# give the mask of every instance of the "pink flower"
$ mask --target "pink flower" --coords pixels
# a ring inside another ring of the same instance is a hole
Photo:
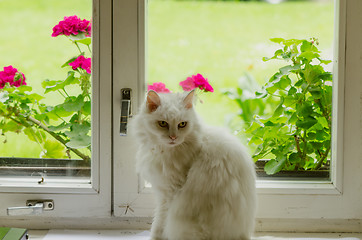
[[[86,58],[82,55],[79,56],[72,62],[68,64],[73,67],[71,68],[74,70],[76,70],[77,68],[81,68],[85,70],[89,74],[91,74],[91,58]]]
[[[165,84],[161,82],[158,82],[154,83],[152,85],[148,85],[148,90],[153,90],[159,93],[170,93],[170,90],[166,88]]]
[[[91,22],[85,19],[81,20],[80,18],[75,15],[73,16],[69,16],[69,17],[65,16],[63,20],[53,27],[53,30],[52,37],[56,37],[60,35],[64,35],[68,36],[72,34],[72,35],[76,35],[80,33],[85,33],[87,37],[90,37],[91,33]]]
[[[209,83],[206,77],[205,79],[201,74],[196,74],[198,75],[192,75],[192,77],[188,77],[186,80],[182,81],[181,81],[179,85],[183,88],[184,91],[190,91],[195,88],[198,88],[205,91],[206,92],[214,92],[214,90],[212,86]]]
[[[5,70],[1,71],[0,72],[0,89],[4,88],[7,82],[11,86],[13,86],[18,87],[22,85],[26,85],[25,79],[26,81],[25,75],[17,70],[17,69],[10,65],[10,66],[2,68]]]
[[[182,86],[183,90],[186,91],[190,91],[196,88],[196,86],[194,82],[194,79],[191,77],[187,77],[187,79],[185,80],[180,82],[179,85]]]

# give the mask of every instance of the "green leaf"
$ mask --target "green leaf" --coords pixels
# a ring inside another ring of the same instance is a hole
[[[277,86],[273,84],[273,85],[270,86],[266,88],[266,91],[270,94],[274,94],[278,89],[278,87]]]
[[[297,114],[298,113],[293,113],[289,119],[288,122],[289,124],[293,124],[294,125],[298,119]]]
[[[65,102],[62,105],[65,110],[69,112],[76,112],[81,110],[84,104],[84,99],[82,95],[77,96],[79,97],[70,96],[72,97],[67,98]]]
[[[76,42],[86,45],[90,45],[91,43],[91,38],[90,37],[86,37],[86,38],[80,40],[76,40]]]
[[[27,92],[31,92],[32,91],[32,87],[30,86],[24,85],[20,85],[22,86],[17,87],[17,91],[21,92],[22,93]]]
[[[310,51],[306,51],[308,52],[304,52],[299,55],[300,58],[304,58],[308,60],[309,62],[316,58],[318,58],[320,55],[317,53],[312,52]]]
[[[303,41],[300,48],[301,52],[319,52],[317,48],[316,48],[312,42],[305,40],[303,40]]]
[[[74,76],[75,72],[73,71],[69,71],[68,74],[67,78],[63,81],[47,80],[43,81],[42,84],[43,88],[45,88],[45,93],[47,93],[51,91],[56,91],[62,89],[63,89],[68,85],[75,84],[79,83],[79,79]]]
[[[52,158],[57,159],[66,157],[66,150],[64,146],[58,142],[56,141],[48,140],[43,144],[44,151],[42,152],[40,157],[45,158]]]
[[[29,93],[28,98],[33,101],[30,102],[38,101],[42,100],[44,97],[38,94],[34,93],[30,94]]]
[[[268,175],[272,175],[280,171],[281,171],[285,164],[287,159],[285,155],[281,155],[276,159],[272,159],[266,163],[265,167],[264,165],[264,170]]]
[[[320,73],[319,78],[325,81],[332,80],[333,76],[332,73],[328,72],[325,72],[321,74]]]
[[[280,81],[275,84],[275,85],[279,88],[277,89],[284,90],[288,87],[290,86],[291,82],[290,78],[288,76],[284,76],[280,78]]]
[[[249,128],[244,131],[247,133],[252,133],[256,130],[262,127],[259,123],[255,122],[253,122]]]
[[[303,129],[308,129],[315,125],[318,121],[314,118],[313,117],[309,117],[304,120],[299,120],[296,122],[296,126]]]
[[[256,99],[257,98],[264,98],[268,95],[267,92],[260,92],[259,91],[255,92]]]
[[[273,114],[273,118],[282,115],[282,114],[284,110],[284,105],[283,107],[284,102],[284,98],[282,97],[281,96],[280,102],[278,106],[275,110]]]
[[[83,106],[82,109],[84,115],[91,115],[91,101],[86,101]]]
[[[318,130],[316,133],[316,140],[320,141],[324,141],[325,140],[330,139],[330,134],[323,130]]]
[[[317,117],[318,124],[319,122],[321,125],[322,126],[325,128],[329,128],[329,124],[326,118],[324,117]]]
[[[304,41],[306,40],[292,39],[288,39],[283,42],[285,46],[298,45]]]
[[[87,135],[76,135],[75,137],[74,135],[66,145],[68,147],[76,149],[81,148],[85,148],[91,145],[91,137]]]
[[[10,121],[8,122],[7,123],[2,125],[1,128],[3,132],[4,133],[9,131],[12,132],[18,133],[22,130],[23,126],[13,121]]]
[[[303,70],[303,74],[305,81],[309,84],[314,84],[319,81],[320,81],[320,77],[324,72],[324,70],[322,66],[316,65],[307,65],[305,69]]]
[[[325,60],[319,59],[320,63],[323,64],[327,65],[333,61],[329,60]]]
[[[285,39],[281,38],[271,38],[270,41],[276,43],[280,44],[281,43],[285,41]]]
[[[291,87],[288,91],[288,96],[293,96],[296,92],[297,94],[297,89],[295,87]]]
[[[249,145],[253,144],[258,145],[263,143],[263,140],[256,136],[253,136],[249,141],[248,145],[249,143]]]
[[[67,61],[61,66],[62,68],[71,66],[69,64],[69,63],[74,62],[76,60],[78,56],[74,57],[73,57]]]
[[[72,124],[71,129],[71,131],[68,131],[64,133],[70,138],[70,141],[66,144],[68,147],[75,148],[84,148],[90,146],[91,142],[91,137],[88,135],[87,135],[91,128],[90,127],[90,126],[78,124]]]
[[[55,132],[63,130],[68,128],[72,125],[71,124],[64,122],[62,122],[62,123],[56,126],[48,126],[48,129],[51,131]]]
[[[265,122],[264,125],[266,127],[270,126],[271,127],[275,126],[276,124],[273,122],[269,120]]]
[[[288,65],[281,68],[279,70],[282,75],[286,75],[293,71],[300,69],[302,65],[300,64],[297,64],[293,65]]]
[[[54,107],[48,106],[45,112],[46,116],[51,119],[55,120],[59,120],[60,117],[67,117],[73,114],[72,113],[72,112],[67,111],[63,108],[63,104],[59,104],[61,105],[57,105]]]
[[[293,164],[294,164],[300,161],[301,160],[300,155],[299,153],[291,153],[289,156],[289,162]]]
[[[69,39],[73,41],[77,41],[82,40],[86,38],[87,38],[85,34],[86,33],[79,33],[76,35],[72,35],[72,34],[68,36]]]
[[[296,106],[297,110],[297,113],[299,117],[303,117],[307,118],[311,116],[310,115],[314,112],[313,107],[310,103],[311,102],[306,101],[304,102],[303,103]]]
[[[42,131],[35,131],[31,128],[25,128],[23,132],[27,135],[30,140],[35,142],[40,143],[44,142],[46,139],[46,134]]]
[[[315,86],[317,87],[309,87],[308,89],[311,94],[312,95],[314,99],[320,99],[322,96],[322,90],[320,86]]]
[[[80,134],[78,135],[83,135],[88,134],[88,133],[91,129],[91,127],[83,124],[72,124],[71,128],[73,133]]]

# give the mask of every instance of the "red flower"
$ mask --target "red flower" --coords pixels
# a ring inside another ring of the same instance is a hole
[[[192,77],[188,77],[186,80],[180,82],[179,85],[182,87],[184,91],[190,91],[194,89],[194,88],[198,88],[205,91],[206,92],[214,92],[214,90],[212,86],[209,83],[206,77],[205,79],[201,74],[196,74],[198,75],[192,75]]]
[[[148,85],[148,90],[153,90],[159,93],[169,93],[170,91],[170,90],[166,88],[165,84],[161,82],[157,82],[155,83],[151,84],[153,85]]]
[[[87,37],[90,37],[91,33],[91,22],[85,19],[81,20],[80,18],[75,15],[74,16],[64,17],[64,20],[60,21],[57,25],[53,27],[53,30],[52,37],[56,37],[60,35],[64,35],[68,36],[72,34],[72,35],[76,35],[80,33],[85,33]]]
[[[76,70],[77,68],[81,68],[85,70],[89,74],[91,74],[91,58],[86,58],[82,55],[79,56],[72,62],[68,64],[73,67],[71,68],[74,70]]]
[[[8,83],[12,86],[18,87],[22,85],[26,85],[25,79],[26,81],[25,75],[17,70],[17,69],[10,65],[10,66],[2,68],[5,70],[1,71],[0,72],[0,89],[4,88],[7,82]]]

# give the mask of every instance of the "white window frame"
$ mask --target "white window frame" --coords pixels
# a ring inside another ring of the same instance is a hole
[[[72,224],[66,221],[67,218],[73,218],[110,217],[112,208],[111,191],[111,184],[112,180],[110,174],[111,170],[112,144],[110,136],[112,134],[111,129],[111,80],[112,70],[111,37],[112,31],[111,0],[93,0],[93,25],[92,23],[93,32],[97,32],[93,37],[92,77],[93,81],[92,94],[93,98],[92,103],[92,160],[91,181],[87,180],[83,180],[45,179],[45,183],[39,184],[35,181],[29,184],[29,180],[19,178],[15,179],[0,179],[0,197],[1,201],[0,210],[0,226],[20,226],[29,228],[43,228],[47,226],[58,226],[62,221],[64,225]],[[50,211],[44,211],[40,216],[17,216],[8,217],[6,211],[8,207],[21,207],[26,205],[26,200],[39,200],[46,199],[50,199],[54,200],[54,210]]]
[[[361,17],[356,9],[361,9],[361,0],[335,0],[335,36],[333,97],[332,156],[331,181],[257,181],[258,201],[258,209],[256,230],[265,231],[361,231],[362,207],[362,191],[355,192],[354,189],[361,189],[362,175],[358,171],[362,165],[358,162],[361,132],[356,130],[360,127],[358,119],[360,107],[359,95],[360,88],[356,87],[360,81],[361,71],[350,63],[362,64],[361,59],[356,56],[362,52],[362,47],[357,40],[361,38],[361,32],[357,23],[361,21]],[[145,188],[143,182],[134,172],[134,148],[126,152],[126,160],[115,160],[114,170],[120,174],[115,174],[114,195],[114,215],[120,217],[151,217],[155,208],[154,197],[149,189]],[[147,9],[143,0],[139,0],[138,5],[133,3],[138,10],[133,9],[133,13],[138,15],[138,26],[136,18],[129,27],[132,31],[133,45],[127,45],[127,49],[133,49],[134,53],[132,61],[136,66],[133,70],[133,87],[141,86],[145,82],[144,69],[144,46],[147,45],[144,38],[145,27],[147,19],[143,10]],[[137,104],[142,101],[144,94],[144,89],[140,88],[137,92]],[[125,9],[115,5],[115,20],[118,14],[126,14]],[[128,136],[120,140],[115,136],[114,143],[132,141]],[[115,69],[120,65],[114,64],[115,82],[122,81],[116,79],[121,72]],[[115,36],[121,34],[122,30],[115,25]],[[114,102],[114,113],[121,107]],[[113,93],[118,93],[120,89],[116,87]],[[132,58],[127,55],[122,61]],[[122,57],[115,53],[115,58]],[[348,46],[354,46],[349,48],[354,50],[348,51]],[[125,209],[133,208],[131,212]],[[113,121],[118,121],[117,116]],[[113,46],[117,49],[117,43]]]
[[[99,185],[93,195],[88,193],[76,194],[68,193],[63,195],[67,204],[60,203],[59,209],[65,209],[65,215],[53,215],[37,218],[4,218],[0,214],[0,225],[22,226],[36,228],[104,228],[145,229],[150,227],[155,205],[153,194],[142,182],[135,172],[135,162],[134,155],[136,144],[129,136],[119,136],[120,92],[121,88],[132,88],[132,104],[133,114],[137,114],[137,109],[144,97],[145,89],[146,17],[146,0],[95,0],[95,4],[103,3],[93,17],[99,22],[99,78],[101,82],[99,86],[101,98],[99,103],[100,109],[99,117],[100,122],[105,121],[104,125],[100,124],[99,139],[100,150],[98,154],[102,160],[100,166]],[[258,181],[257,185],[259,198],[256,231],[311,231],[356,232],[362,230],[362,175],[360,171],[362,165],[360,153],[361,143],[361,91],[362,61],[360,57],[362,53],[362,31],[358,28],[362,18],[359,12],[362,7],[362,0],[336,0],[336,47],[334,63],[336,67],[334,71],[333,128],[332,152],[333,162],[330,182],[294,182]],[[75,208],[86,209],[89,213],[68,207],[69,201],[75,195],[87,203],[89,197],[101,195],[105,193],[104,197],[94,202],[100,205],[94,209],[81,202],[77,202]],[[105,206],[110,209],[106,214],[98,209]],[[15,196],[8,195],[14,203],[20,203]],[[56,194],[41,195],[50,198]],[[27,195],[36,198],[36,193]],[[112,145],[113,154],[109,149]]]

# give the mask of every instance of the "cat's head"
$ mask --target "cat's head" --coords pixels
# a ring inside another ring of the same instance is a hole
[[[142,111],[143,123],[149,139],[150,140],[155,143],[170,147],[174,147],[184,143],[187,139],[191,139],[195,130],[199,125],[197,116],[193,108],[194,91],[181,93],[157,93],[153,90],[149,91]]]

